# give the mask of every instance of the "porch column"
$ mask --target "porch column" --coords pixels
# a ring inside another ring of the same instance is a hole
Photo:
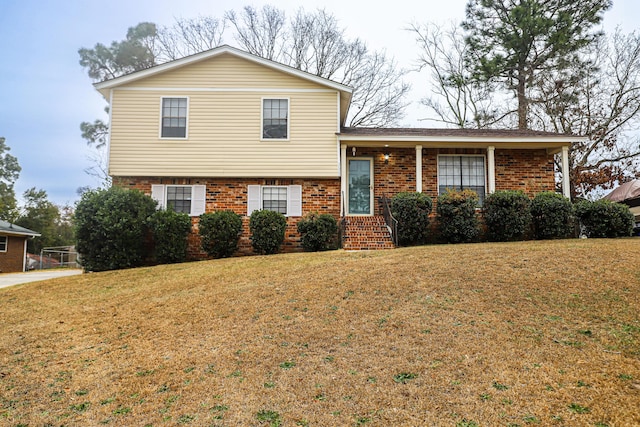
[[[347,148],[347,144],[341,144],[340,147],[340,186],[341,190],[340,199],[340,208],[341,216],[346,216],[345,208],[347,187],[347,156],[346,152]]]
[[[422,185],[422,145],[416,145],[415,150],[416,148],[416,192],[423,192]]]
[[[569,198],[571,197],[570,187],[569,160],[568,152],[569,146],[563,146],[561,156],[562,154],[562,186],[563,196]]]
[[[495,147],[490,145],[487,149],[487,159],[488,167],[487,165],[488,173],[488,193],[490,194],[494,193],[496,188],[495,181]]]

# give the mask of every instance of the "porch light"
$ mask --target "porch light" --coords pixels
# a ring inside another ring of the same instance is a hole
[[[352,156],[355,156],[356,154],[356,147],[352,147]]]
[[[389,153],[384,153],[384,160],[385,164],[388,164],[390,155]]]

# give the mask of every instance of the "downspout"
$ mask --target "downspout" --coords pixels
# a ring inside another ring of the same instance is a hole
[[[416,148],[416,192],[422,193],[423,189],[422,182],[422,145],[416,145],[415,150]]]

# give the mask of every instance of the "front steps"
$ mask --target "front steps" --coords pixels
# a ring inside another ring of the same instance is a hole
[[[342,240],[344,250],[371,250],[392,249],[395,247],[393,243],[391,235],[385,223],[383,216],[348,216],[343,218],[343,223],[344,227],[342,231],[343,235]]]

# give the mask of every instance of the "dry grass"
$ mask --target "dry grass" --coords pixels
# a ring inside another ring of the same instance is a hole
[[[242,426],[356,426],[514,426],[518,425],[607,426],[640,425],[640,240],[624,239],[434,246],[380,252],[301,254],[241,258],[84,275],[0,290],[0,424],[14,426],[154,425]]]

